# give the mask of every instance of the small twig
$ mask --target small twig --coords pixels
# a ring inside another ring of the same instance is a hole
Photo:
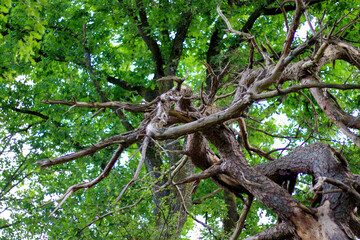
[[[200,98],[203,104],[204,105],[208,105],[206,100],[205,99],[203,89],[203,81],[201,84],[200,94]]]
[[[225,98],[231,96],[235,94],[237,90],[235,90],[227,94],[221,95],[216,97],[215,100],[216,101],[220,99]]]
[[[223,172],[221,167],[218,165],[214,165],[209,168],[201,172],[188,177],[179,181],[180,182],[175,183],[175,185],[178,185],[195,181],[197,180],[206,179],[219,174]]]
[[[115,212],[119,212],[136,206],[137,205],[143,200],[142,196],[138,201],[131,205],[126,206],[119,209],[115,211],[111,211],[95,218],[96,219],[91,222],[85,225],[83,228],[79,229],[78,233],[82,232],[84,230],[96,222],[102,219],[115,213]]]
[[[306,99],[310,104],[312,107],[314,114],[315,128],[316,132],[319,132],[318,125],[318,113],[314,104],[310,98],[304,93],[300,91],[298,93],[306,98]]]
[[[254,45],[253,45],[251,40],[248,40],[249,44],[250,51],[249,55],[249,59],[248,68],[251,69],[253,68],[254,60]]]
[[[279,57],[277,53],[271,46],[267,38],[266,34],[264,34],[265,40],[265,42],[268,47],[272,53],[274,58],[277,60],[279,59]]]
[[[104,108],[101,108],[97,111],[90,117],[91,119],[98,115],[98,114],[104,110]]]
[[[250,145],[246,128],[245,120],[242,118],[240,118],[237,120],[238,124],[239,128],[240,128],[242,140],[244,144],[244,146],[247,150],[252,151],[263,157],[264,157],[269,160],[276,160],[272,157],[271,157],[269,153],[267,153],[260,149],[254,147]]]
[[[322,23],[325,16],[326,10],[327,9],[324,9],[321,17],[319,20],[319,23],[318,23],[321,28],[322,24]]]
[[[71,112],[69,111],[75,107],[77,106],[75,105],[71,106],[63,115],[65,115],[69,112]]]
[[[327,194],[336,193],[340,193],[344,191],[340,189],[331,189],[333,190],[318,191],[317,190],[316,194]]]
[[[265,134],[272,137],[278,138],[282,138],[287,139],[295,138],[297,137],[290,136],[286,136],[274,134],[269,133],[261,129],[256,128],[250,125],[247,125],[247,127],[254,130]]]
[[[317,34],[316,33],[316,32],[313,27],[311,21],[310,16],[308,12],[308,11],[305,10],[304,14],[308,24],[313,35]]]
[[[205,200],[214,196],[218,193],[222,191],[223,189],[221,188],[219,188],[210,193],[200,198],[193,200],[193,204],[200,204]]]
[[[171,172],[170,177],[167,182],[160,187],[156,192],[160,192],[161,191],[167,187],[172,183],[172,180],[176,174],[185,164],[188,160],[188,157],[184,155],[177,163],[168,170],[163,173],[153,185],[159,182],[162,177],[166,175],[170,172]]]
[[[338,36],[348,28],[352,25],[360,18],[360,14],[359,14],[354,18],[356,19],[354,19],[343,27],[337,32],[333,35],[335,36]],[[349,15],[354,12],[360,9],[360,7],[356,8],[351,11],[343,16],[337,21],[336,20],[336,24],[338,24]]]

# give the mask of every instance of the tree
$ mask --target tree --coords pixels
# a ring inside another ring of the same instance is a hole
[[[196,222],[204,227],[203,238],[288,239],[353,239],[360,236],[360,222],[357,209],[360,199],[360,182],[358,162],[360,152],[359,85],[360,52],[358,39],[360,14],[357,1],[298,0],[281,2],[272,0],[246,1],[229,0],[220,4],[214,1],[167,1],[128,0],[107,2],[85,1],[3,1],[0,10],[1,64],[0,68],[1,156],[2,169],[0,190],[1,208],[5,214],[0,220],[1,236],[10,239],[60,238],[99,239],[183,239]],[[271,220],[266,224],[259,224],[259,212],[265,212]]]

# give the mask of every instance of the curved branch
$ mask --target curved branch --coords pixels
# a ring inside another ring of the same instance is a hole
[[[101,174],[96,178],[90,182],[86,182],[74,185],[68,188],[67,192],[58,200],[62,199],[62,200],[58,205],[51,213],[49,217],[53,215],[61,206],[71,194],[79,190],[80,189],[86,188],[90,188],[98,183],[103,179],[108,176],[114,165],[120,156],[123,151],[126,147],[124,145],[120,144],[116,151],[114,153],[111,159]]]
[[[96,152],[113,144],[119,143],[125,145],[123,146],[128,146],[134,143],[143,137],[141,134],[145,131],[142,129],[136,129],[136,130],[128,132],[123,134],[110,137],[96,144],[92,145],[92,146],[81,150],[77,152],[62,156],[57,158],[49,159],[45,159],[35,162],[35,164],[40,165],[41,168],[44,168],[59,164],[73,160],[77,159],[84,156],[90,155]]]

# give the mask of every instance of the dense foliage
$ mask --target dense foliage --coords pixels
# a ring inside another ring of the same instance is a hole
[[[155,192],[166,179],[170,178],[175,165],[184,152],[166,152],[170,140],[156,140],[150,149],[155,150],[153,156],[148,155],[147,160],[162,159],[155,170],[159,172],[156,176],[144,166],[137,180],[126,191],[120,201],[116,201],[123,189],[132,179],[141,159],[141,139],[128,145],[107,177],[92,187],[74,192],[53,215],[49,216],[60,202],[56,201],[73,185],[93,180],[103,172],[117,148],[115,144],[77,159],[42,169],[34,163],[44,159],[51,159],[86,149],[107,138],[136,129],[148,113],[127,111],[125,107],[85,108],[56,104],[45,104],[45,100],[61,100],[71,102],[105,103],[113,101],[143,104],[151,102],[174,85],[172,81],[155,81],[165,76],[176,76],[185,79],[185,84],[193,89],[193,104],[198,107],[203,103],[200,95],[211,92],[211,70],[217,75],[230,64],[218,91],[216,100],[217,112],[230,105],[242,73],[249,65],[249,55],[254,54],[252,67],[259,68],[265,65],[264,54],[251,47],[251,41],[242,36],[224,31],[229,28],[216,10],[219,1],[194,0],[190,1],[179,0],[69,1],[2,0],[0,6],[0,237],[4,239],[159,239],[180,234],[181,239],[189,239],[193,229],[201,225],[201,239],[216,239],[230,233],[223,228],[229,212],[244,209],[244,202],[239,198],[233,200],[234,206],[228,208],[228,198],[211,179],[201,180],[194,192],[192,186],[186,202],[190,215],[181,229],[172,228],[184,213],[171,207],[178,204],[177,186],[169,186],[167,196],[156,201]],[[242,115],[246,125],[249,147],[241,136],[240,122],[229,120],[226,124],[233,129],[251,166],[285,156],[294,149],[316,142],[325,142],[347,159],[348,166],[353,174],[359,174],[360,144],[359,135],[360,97],[359,90],[328,89],[337,105],[359,122],[345,130],[339,127],[322,108],[308,89],[255,101]],[[294,1],[252,0],[246,1],[231,0],[222,3],[221,8],[234,29],[255,36],[259,45],[266,45],[272,58],[276,61],[274,53],[281,54],[287,34],[284,13],[290,25],[294,19],[295,5]],[[305,42],[320,29],[325,36],[337,32],[336,38],[359,48],[358,0],[339,1],[308,0],[308,9],[302,16],[291,50]],[[337,60],[322,66],[318,74],[324,83],[347,84],[359,84],[360,57],[354,60],[359,65]],[[252,205],[240,237],[253,235],[275,224],[277,220],[275,213],[256,200]],[[310,206],[313,195],[308,193],[313,180],[308,174],[299,174],[293,196],[306,206]],[[311,45],[292,61],[299,62],[321,45]],[[286,81],[280,87],[285,89],[297,85],[295,81]],[[177,140],[180,144],[186,146],[185,134]],[[190,166],[186,176],[194,174]],[[211,197],[201,200],[205,195],[215,193]],[[196,222],[192,217],[202,220],[203,225]],[[274,90],[279,86],[271,86],[267,89]],[[247,192],[239,195],[247,199]],[[219,153],[212,144],[212,151]],[[309,21],[315,29],[311,31]]]

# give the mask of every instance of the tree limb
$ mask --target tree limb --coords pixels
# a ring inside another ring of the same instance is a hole
[[[147,104],[132,104],[125,102],[112,101],[100,103],[91,102],[93,103],[84,102],[80,102],[74,101],[72,102],[60,100],[44,100],[40,102],[42,103],[49,104],[56,104],[65,105],[73,107],[90,108],[110,108],[123,109],[130,112],[139,113],[149,112],[153,110],[154,108],[153,104],[156,104],[157,100],[155,100]]]
[[[103,179],[107,177],[118,159],[123,151],[125,148],[126,150],[126,144],[124,147],[121,143],[115,152],[102,173],[96,178],[90,182],[86,182],[74,185],[68,188],[67,192],[58,200],[62,199],[62,200],[54,210],[50,213],[49,217],[53,215],[61,206],[71,194],[82,188],[90,188],[98,183]]]
[[[128,132],[123,134],[117,135],[107,138],[104,140],[87,148],[81,150],[77,152],[62,156],[57,158],[49,159],[45,159],[35,162],[35,164],[40,165],[41,168],[44,168],[59,164],[77,159],[84,156],[90,155],[96,152],[113,144],[119,143],[122,144],[126,145],[130,145],[142,138],[141,133],[145,130],[137,129],[136,130]]]

